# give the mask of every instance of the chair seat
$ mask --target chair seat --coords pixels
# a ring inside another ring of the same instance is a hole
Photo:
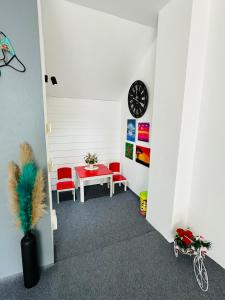
[[[61,190],[74,189],[75,187],[75,185],[73,181],[62,181],[64,182],[59,182],[56,184],[57,190]]]
[[[123,175],[119,174],[115,174],[114,176],[113,174],[113,182],[127,181],[125,180],[127,180]]]

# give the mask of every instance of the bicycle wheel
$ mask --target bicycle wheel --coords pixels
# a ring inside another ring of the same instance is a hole
[[[199,286],[202,290],[202,291],[206,292],[208,289],[208,277],[206,269],[203,261],[203,257],[198,255],[196,255],[193,261],[194,270],[195,276]]]
[[[178,249],[176,249],[177,244],[176,243],[174,240],[174,252],[176,259],[178,257],[178,253],[179,253]]]

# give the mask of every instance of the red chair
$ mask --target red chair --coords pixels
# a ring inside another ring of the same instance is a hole
[[[108,166],[110,170],[114,173],[113,178],[113,195],[115,191],[115,184],[117,184],[117,182],[120,186],[122,182],[123,185],[124,183],[124,191],[128,190],[127,189],[127,180],[124,176],[119,173],[121,173],[121,169],[120,164],[119,162],[112,162],[108,164],[110,165]]]
[[[57,193],[57,201],[59,205],[59,194],[60,192],[71,191],[73,192],[73,199],[75,203],[75,185],[73,180],[64,180],[67,179],[72,179],[72,169],[69,167],[63,167],[58,169],[57,170],[57,177],[58,181],[56,185]]]

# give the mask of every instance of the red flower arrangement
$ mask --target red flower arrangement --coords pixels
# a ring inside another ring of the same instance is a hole
[[[211,246],[211,242],[206,241],[202,236],[194,236],[191,230],[190,229],[186,229],[178,228],[176,231],[175,241],[179,249],[180,248],[182,250],[186,250],[190,249],[194,251],[196,251],[201,248],[205,248],[205,251],[209,249]]]

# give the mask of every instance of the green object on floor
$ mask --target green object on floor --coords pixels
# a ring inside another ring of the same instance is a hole
[[[146,191],[144,191],[140,193],[140,213],[142,216],[146,216],[147,208],[147,202],[148,192]]]

